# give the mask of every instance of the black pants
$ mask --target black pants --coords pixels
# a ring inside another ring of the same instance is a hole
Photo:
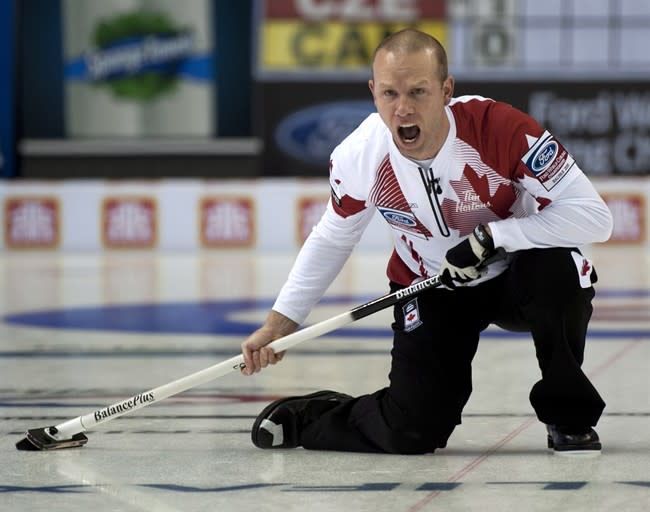
[[[453,291],[437,288],[417,296],[417,312],[407,311],[408,320],[404,318],[405,305],[414,299],[408,299],[394,307],[394,338],[389,386],[369,395],[364,395],[335,406],[330,403],[312,403],[307,416],[312,420],[302,432],[301,445],[308,449],[414,454],[432,452],[439,447],[444,447],[454,428],[461,423],[461,413],[472,392],[471,363],[477,349],[480,333],[492,323],[509,330],[531,332],[542,377],[530,391],[530,401],[540,422],[573,426],[595,426],[606,404],[581,370],[587,326],[592,312],[593,287],[580,287],[577,267],[569,249],[540,249],[517,252],[508,270],[499,276],[477,286],[459,288]],[[496,375],[502,369],[496,365],[493,370]]]

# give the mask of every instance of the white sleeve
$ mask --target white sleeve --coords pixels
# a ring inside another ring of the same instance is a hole
[[[536,213],[522,218],[510,218],[488,223],[496,246],[502,247],[508,252],[533,248],[564,247],[571,247],[606,241],[611,235],[613,224],[611,212],[586,176],[581,171],[551,203]]]
[[[272,308],[300,325],[314,306],[320,299],[342,268],[372,217],[373,210],[368,209],[343,219],[333,209],[329,202],[326,212],[303,245],[285,283],[280,292]]]

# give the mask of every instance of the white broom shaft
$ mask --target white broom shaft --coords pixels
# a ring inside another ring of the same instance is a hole
[[[78,433],[83,432],[95,426],[152,404],[189,389],[200,385],[239,369],[245,363],[242,354],[232,358],[176,380],[79,417],[67,421],[55,426],[58,432],[54,437],[58,439],[67,439]],[[337,329],[354,321],[350,312],[346,312],[278,339],[268,345],[276,352],[280,352],[305,341]]]
[[[67,439],[78,433],[83,432],[95,426],[152,404],[191,388],[205,383],[241,368],[244,363],[243,355],[240,355],[169,383],[134,396],[93,412],[67,421],[55,426],[57,434],[49,433],[57,440]],[[393,305],[400,300],[420,293],[428,289],[435,288],[441,285],[439,276],[434,276],[415,284],[366,303],[351,310],[278,339],[269,344],[276,352],[280,352],[305,341],[327,333]]]

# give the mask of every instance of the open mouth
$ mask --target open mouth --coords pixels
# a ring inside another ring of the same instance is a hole
[[[413,143],[418,137],[420,133],[420,129],[417,125],[413,124],[408,124],[406,125],[400,125],[397,130],[400,138],[404,143]]]

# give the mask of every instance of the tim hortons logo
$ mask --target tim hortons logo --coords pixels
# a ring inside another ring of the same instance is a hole
[[[484,203],[478,195],[473,191],[464,191],[460,196],[461,201],[456,204],[455,211],[464,213],[472,211],[479,210],[491,207],[490,201]]]
[[[254,243],[255,237],[254,210],[253,201],[250,197],[210,197],[202,199],[199,210],[201,242],[204,247],[250,247]]]
[[[94,412],[94,417],[97,422],[118,414],[124,413],[139,405],[155,400],[153,392],[137,395],[120,403],[98,410]]]
[[[10,197],[5,200],[5,242],[7,247],[24,249],[29,248],[52,248],[58,246],[60,229],[60,211],[58,199],[51,197]]]
[[[647,216],[647,206],[646,199],[643,195],[631,192],[630,193],[621,192],[617,193],[611,193],[602,195],[613,216],[614,222],[614,226],[612,234],[607,244],[641,244],[645,243],[647,236],[647,226],[646,222]]]
[[[302,245],[311,232],[313,228],[319,221],[325,211],[329,197],[325,196],[319,196],[317,197],[303,197],[298,200],[298,213],[297,240],[300,246]]]
[[[105,247],[120,248],[152,248],[156,242],[157,224],[156,215],[157,211],[155,199],[150,197],[108,197],[103,202],[102,215],[103,239]]]

